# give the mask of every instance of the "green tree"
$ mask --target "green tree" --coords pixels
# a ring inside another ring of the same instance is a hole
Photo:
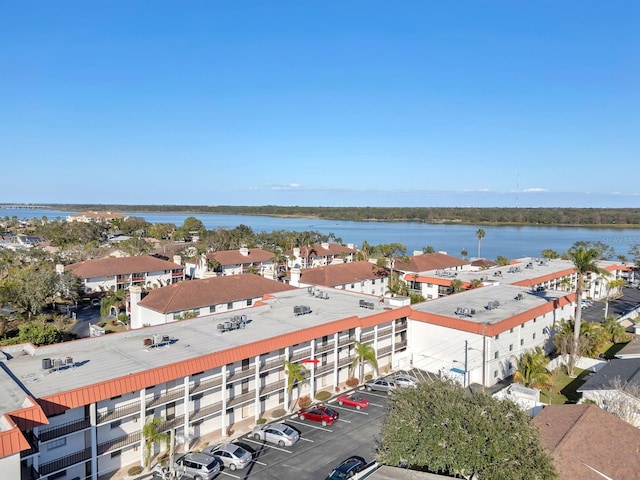
[[[364,364],[367,363],[372,364],[377,374],[378,370],[378,366],[375,349],[369,343],[362,343],[358,341],[354,341],[354,358],[350,367],[350,372],[352,376],[357,367],[359,370],[359,378],[361,382],[364,377]]]
[[[430,246],[424,246],[422,250],[424,254],[436,253],[434,247]]]
[[[476,236],[478,240],[478,258],[482,258],[480,257],[481,245],[482,240],[486,235],[486,233],[484,229],[481,228],[476,231]]]
[[[468,256],[468,252],[467,250],[463,248],[461,251],[461,255],[463,259],[467,260]]]
[[[145,255],[149,253],[153,250],[153,246],[150,243],[139,237],[131,237],[126,240],[122,241],[118,243],[118,248],[124,252],[131,256],[138,256]]]
[[[163,421],[161,417],[153,417],[147,421],[143,427],[142,433],[144,440],[144,464],[145,468],[149,468],[153,448],[156,443],[164,442],[167,450],[170,448],[170,434],[160,431]]]
[[[505,266],[509,265],[510,262],[509,259],[501,255],[496,258],[496,264],[497,262],[499,266]]]
[[[577,277],[575,294],[576,300],[576,304],[574,330],[574,346],[573,351],[575,356],[579,350],[579,342],[582,312],[582,298],[585,287],[586,276],[590,273],[595,273],[604,276],[610,276],[609,272],[599,267],[597,262],[600,257],[600,253],[597,249],[574,245],[567,252],[569,257],[573,263]],[[573,369],[571,369],[568,374],[573,376]],[[570,364],[574,365],[577,363],[577,359]]]
[[[552,381],[552,377],[547,368],[549,361],[541,347],[536,347],[535,349],[525,352],[520,358],[516,360],[516,370],[513,376],[514,382],[520,383],[528,387],[539,388],[544,388],[550,385]]]
[[[52,302],[57,292],[59,277],[52,269],[46,268],[25,267],[17,270],[8,278],[2,281],[3,296],[8,302],[24,309],[27,313],[29,318],[41,312],[46,303]]]
[[[63,333],[58,329],[52,325],[47,325],[34,321],[30,321],[19,326],[19,332],[18,337],[20,342],[29,343],[39,346],[52,344],[62,342],[64,337]]]
[[[188,232],[200,232],[205,230],[204,224],[199,220],[193,216],[189,216],[184,219],[182,228]]]
[[[124,302],[126,298],[126,291],[123,289],[113,290],[115,289],[110,289],[107,293],[101,300],[100,308],[101,318],[105,319],[104,318],[110,315],[114,310],[116,318],[118,318],[121,310],[124,306]]]
[[[609,315],[604,318],[602,325],[603,330],[606,332],[609,341],[613,343],[622,343],[630,341],[630,335],[626,331],[625,327],[618,322],[614,316]]]
[[[464,286],[462,281],[459,279],[452,279],[450,285],[450,289],[451,293],[458,293],[464,290]]]
[[[622,279],[615,279],[607,282],[606,287],[605,304],[604,317],[606,318],[608,315],[609,304],[610,300],[614,299],[620,296],[622,287],[626,286],[627,282]]]
[[[382,429],[376,457],[379,463],[469,479],[498,480],[511,479],[534,480],[549,480],[557,478],[553,460],[540,444],[539,433],[530,416],[510,401],[500,401],[487,394],[479,393],[469,396],[464,388],[451,382],[437,380],[432,383],[421,382],[417,389],[399,389],[390,399],[389,413]]]
[[[555,250],[551,249],[544,249],[546,250],[542,250],[541,255],[543,258],[552,259],[556,259],[560,257],[560,255]]]
[[[290,402],[289,412],[295,408],[295,405],[299,399],[300,387],[305,383],[307,370],[305,366],[301,364],[288,361],[284,362],[285,373],[287,380],[286,382],[288,395],[290,398],[294,388],[297,388],[298,392],[297,397],[295,402]]]

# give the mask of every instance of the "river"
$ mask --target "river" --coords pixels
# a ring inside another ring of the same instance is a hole
[[[239,215],[199,214],[150,212],[121,212],[126,215],[142,217],[150,223],[170,223],[181,226],[186,217],[193,216],[199,219],[209,231],[218,227],[233,228],[243,223],[257,233],[277,230],[298,231],[316,231],[326,234],[332,233],[345,243],[352,243],[360,247],[365,240],[371,245],[398,243],[406,245],[408,254],[427,246],[454,256],[460,256],[463,249],[467,250],[469,258],[478,256],[478,241],[476,234],[478,228],[484,229],[485,235],[480,246],[480,257],[494,259],[501,254],[509,259],[527,256],[539,256],[544,249],[552,249],[560,253],[564,252],[577,241],[600,241],[614,248],[617,254],[628,255],[628,250],[633,244],[640,243],[640,229],[587,228],[577,227],[444,225],[413,222],[363,222],[300,218]],[[24,219],[47,217],[48,219],[65,218],[72,212],[44,209],[10,208],[0,208],[0,217]]]

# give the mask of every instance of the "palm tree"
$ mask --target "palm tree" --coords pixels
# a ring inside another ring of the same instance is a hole
[[[475,278],[470,281],[470,289],[474,289],[479,288],[482,286],[482,282],[480,279],[476,278]]]
[[[298,387],[298,397],[295,402],[291,404],[289,410],[292,411],[299,398],[299,390],[301,385],[305,383],[306,377],[307,368],[302,364],[286,361],[284,362],[285,372],[287,378],[287,392],[290,397],[294,387]]]
[[[514,382],[520,383],[528,387],[539,388],[544,388],[550,385],[552,381],[552,376],[547,367],[549,361],[543,351],[539,346],[534,349],[526,352],[517,360],[516,370],[513,376]]]
[[[484,229],[481,228],[476,231],[476,236],[478,240],[478,258],[480,258],[480,254],[481,242],[483,238],[484,238],[486,234],[484,230]]]
[[[605,306],[604,317],[606,318],[608,315],[609,301],[617,297],[620,293],[620,289],[625,286],[627,282],[622,279],[615,279],[608,282],[606,286],[607,290],[605,300]]]
[[[463,282],[461,280],[457,279],[453,279],[450,284],[451,292],[452,293],[458,293],[464,290]]]
[[[620,343],[629,341],[629,334],[627,334],[626,329],[616,320],[614,316],[606,316],[602,324],[602,327],[609,337],[609,340],[614,343]]]
[[[467,250],[463,248],[461,251],[461,254],[462,258],[466,260],[468,256],[468,252]]]
[[[578,351],[579,339],[581,331],[582,304],[582,297],[585,286],[585,279],[588,273],[597,273],[606,276],[610,276],[609,272],[601,268],[596,264],[600,256],[599,250],[594,248],[586,248],[583,246],[573,246],[567,251],[569,259],[573,262],[577,277],[575,293],[576,300],[576,304],[574,328],[574,342],[573,355],[577,355]],[[577,360],[570,362],[575,365]],[[569,373],[572,375],[573,371]]]
[[[609,340],[609,336],[602,324],[593,322],[585,322],[581,324],[581,335],[587,340],[586,345],[585,356],[592,358],[596,358],[601,353],[607,345]]]
[[[169,449],[170,435],[167,433],[160,432],[160,428],[163,422],[162,418],[158,417],[153,417],[144,424],[142,432],[144,440],[144,464],[145,468],[148,468],[150,464],[152,449],[155,443],[161,442],[165,442],[167,449]]]
[[[362,382],[364,371],[364,364],[369,363],[373,366],[377,374],[378,371],[378,366],[375,349],[369,344],[362,343],[358,341],[354,341],[354,359],[351,364],[350,369],[352,375],[356,367],[359,367],[359,378]]]

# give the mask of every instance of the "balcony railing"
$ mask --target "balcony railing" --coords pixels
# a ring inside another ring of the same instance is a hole
[[[91,459],[91,448],[86,448],[84,449],[60,458],[53,461],[41,464],[39,468],[39,473],[42,475],[48,475],[54,472],[65,469],[78,463]]]
[[[184,387],[180,387],[164,393],[159,396],[155,398],[150,398],[146,400],[146,408],[150,408],[158,406],[162,404],[169,403],[175,400],[184,398]]]
[[[324,343],[320,343],[316,345],[316,355],[322,353],[330,351],[334,349],[334,341]]]
[[[353,358],[343,358],[338,361],[338,366],[339,368],[344,366],[351,365],[352,361],[353,363]]]
[[[263,387],[259,390],[259,395],[262,396],[284,389],[284,384],[283,380],[278,382],[272,383]]]
[[[401,320],[398,320],[396,323],[396,331],[403,331],[407,329],[407,320],[405,319]]]
[[[232,374],[230,374],[227,378],[227,383],[229,383],[243,379],[251,377],[255,375],[255,367],[250,367],[249,369],[245,370],[237,370]]]
[[[180,271],[181,272],[172,272],[172,277],[182,277],[184,276],[184,272]]]
[[[263,372],[269,370],[278,368],[278,369],[283,367],[285,358],[283,356],[281,357],[277,357],[279,358],[269,360],[263,363],[260,369]]]
[[[141,431],[137,431],[126,435],[98,444],[97,449],[97,454],[99,455],[120,449],[124,447],[132,444],[139,443],[141,439]]]
[[[334,362],[330,362],[317,367],[316,366],[315,372],[316,376],[319,375],[332,371],[334,367]]]
[[[392,333],[392,328],[393,327],[390,326],[386,327],[378,329],[378,338],[389,335]]]
[[[338,346],[344,346],[350,344],[351,344],[355,341],[355,337],[347,337],[339,339],[338,344]]]
[[[407,347],[407,340],[402,340],[395,343],[395,349],[396,351],[401,350]]]
[[[391,345],[389,346],[383,347],[379,349],[377,353],[378,355],[379,356],[388,354],[392,352],[392,347]]]
[[[125,405],[119,406],[114,409],[104,412],[97,412],[97,423],[99,424],[112,421],[126,416],[134,414],[139,413],[140,409],[140,402],[136,401]]]
[[[222,402],[218,402],[204,407],[203,407],[191,413],[190,417],[190,421],[193,422],[201,419],[213,414],[220,413],[222,409]]]
[[[310,356],[311,352],[311,348],[309,346],[308,348],[304,348],[303,350],[296,352],[291,356],[291,361],[295,361],[303,359]]]
[[[375,335],[375,332],[371,331],[373,332],[369,332],[363,333],[361,335],[361,343],[364,343],[373,340]]]
[[[255,399],[255,391],[251,391],[246,393],[234,396],[233,398],[227,400],[227,408],[235,406],[246,403]]]
[[[179,415],[181,416],[177,416],[174,418],[169,420],[165,420],[160,426],[158,431],[164,432],[168,431],[178,426],[182,426],[184,423],[184,415]]]
[[[90,421],[88,418],[84,418],[53,427],[49,428],[45,430],[40,431],[39,434],[40,441],[44,442],[66,435],[85,429],[90,427]]]
[[[222,375],[212,379],[208,379],[200,382],[198,385],[195,385],[190,389],[190,393],[193,394],[201,392],[210,389],[221,386],[222,384]]]

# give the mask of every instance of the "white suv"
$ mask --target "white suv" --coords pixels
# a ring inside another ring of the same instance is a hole
[[[174,469],[177,473],[183,475],[179,478],[186,478],[196,480],[211,480],[215,478],[220,471],[220,465],[217,459],[210,454],[194,452],[188,452],[175,459],[174,464]]]

